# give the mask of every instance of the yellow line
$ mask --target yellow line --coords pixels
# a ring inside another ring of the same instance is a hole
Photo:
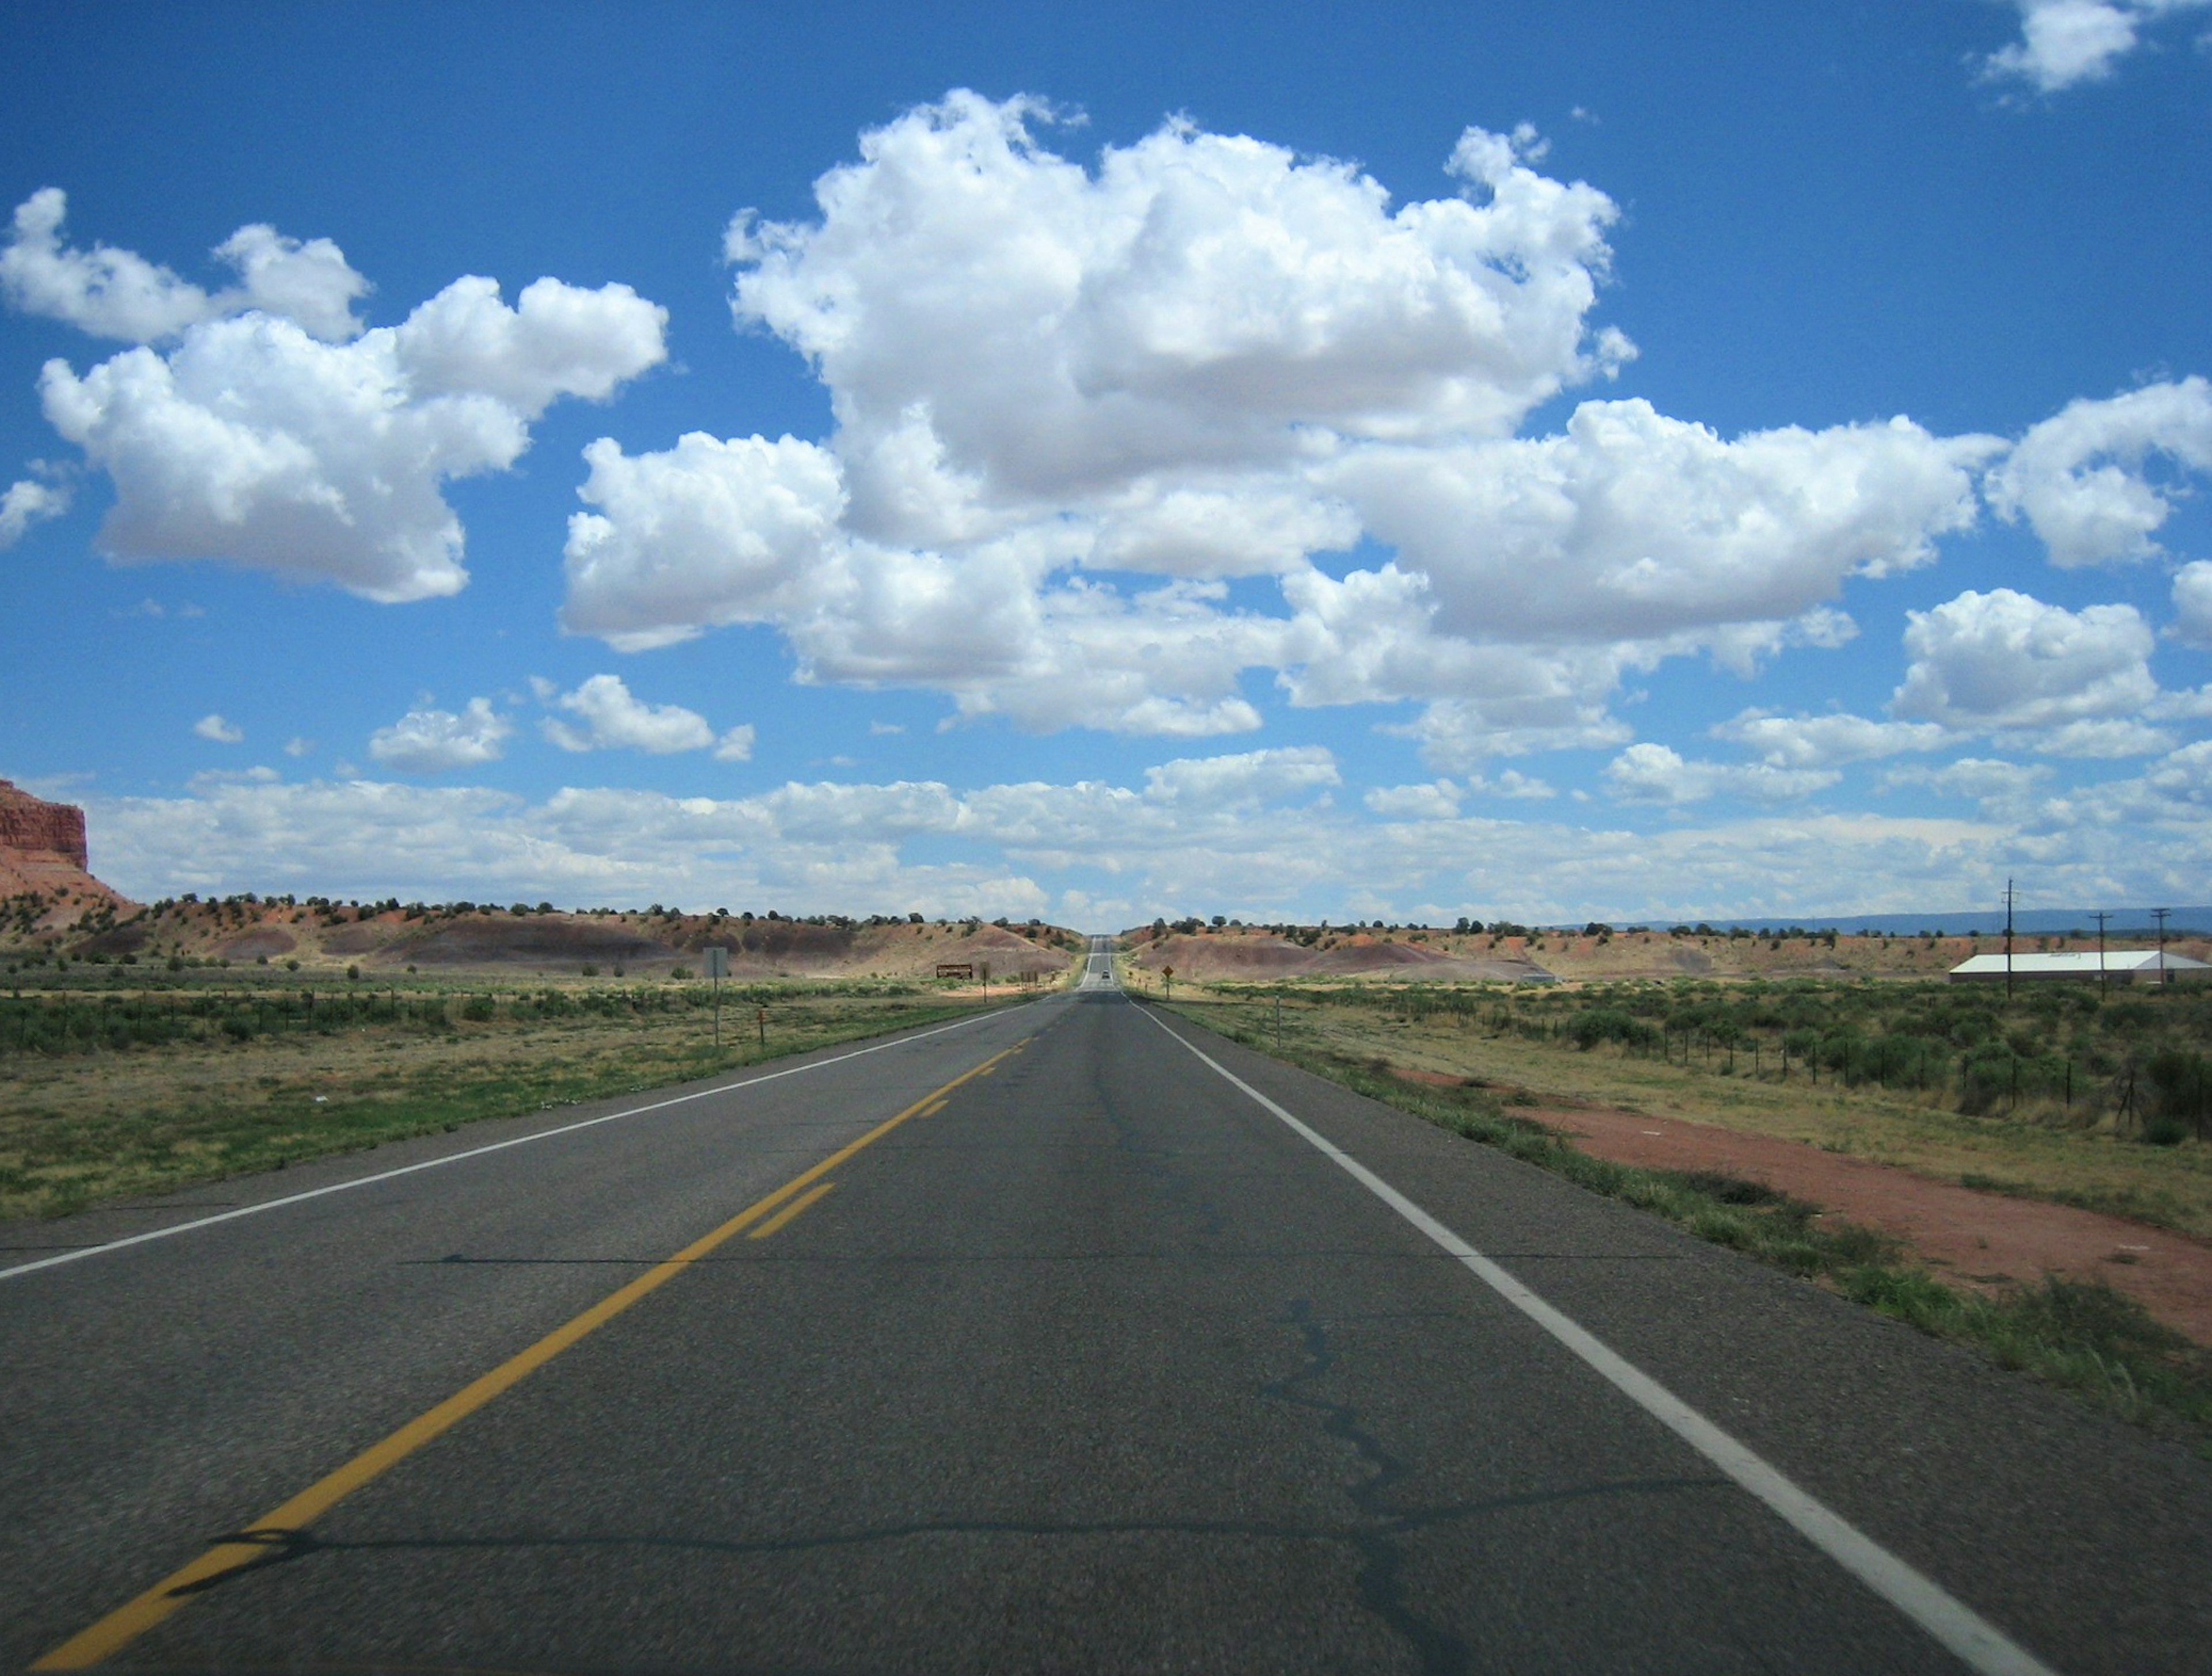
[[[790,1202],[768,1220],[750,1230],[747,1237],[751,1240],[764,1239],[775,1234],[829,1191],[836,1183],[824,1181],[806,1193]]]
[[[922,1097],[422,1414],[237,1533],[218,1539],[199,1557],[45,1655],[29,1667],[35,1671],[77,1670],[103,1663],[227,1574],[248,1568],[343,1499],[516,1384],[605,1323],[899,1125],[971,1079],[992,1070],[1018,1043]],[[827,1183],[788,1205],[757,1231],[763,1236],[791,1220],[833,1184]]]
[[[947,1103],[945,1100],[938,1100],[917,1115],[925,1118],[934,1115],[944,1109]]]

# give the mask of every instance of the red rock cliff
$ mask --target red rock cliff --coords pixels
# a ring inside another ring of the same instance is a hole
[[[46,801],[22,791],[7,780],[0,779],[0,849],[24,852],[43,852],[58,856],[81,870],[88,863],[84,811],[74,806]]]

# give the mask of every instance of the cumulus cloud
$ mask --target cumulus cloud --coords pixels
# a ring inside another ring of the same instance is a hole
[[[2080,718],[2057,727],[2033,741],[2033,748],[2042,754],[2083,758],[2122,758],[2144,756],[2169,749],[2175,742],[2172,734],[2133,717]]]
[[[1061,552],[1008,540],[954,554],[890,547],[853,537],[840,523],[847,502],[842,464],[830,450],[790,438],[720,440],[693,433],[671,450],[632,456],[605,438],[586,451],[592,472],[578,492],[595,510],[572,516],[565,556],[570,588],[562,622],[628,651],[669,643],[724,624],[768,623],[781,628],[798,655],[803,680],[933,685],[954,695],[963,715],[1004,713],[1035,728],[1090,725],[1121,731],[1198,734],[1256,727],[1257,712],[1234,691],[1241,669],[1276,661],[1279,625],[1218,614],[1204,584],[1167,583],[1129,598],[1105,583],[1044,581]]]
[[[218,713],[210,713],[193,724],[192,732],[200,738],[223,744],[236,744],[243,742],[245,736],[242,729],[229,722]]]
[[[1885,783],[1898,786],[1926,786],[1941,791],[1989,801],[2012,800],[2026,790],[2050,782],[2053,771],[2045,765],[2017,763],[2003,759],[1967,757],[1943,765],[1904,765],[1887,771]]]
[[[1242,808],[1340,784],[1340,776],[1333,753],[1322,747],[1293,747],[1200,759],[1179,759],[1148,770],[1144,795],[1150,801],[1189,809],[1220,810]]]
[[[1970,590],[1927,612],[1910,612],[1904,642],[1911,659],[1890,706],[1899,717],[1931,721],[1962,731],[2045,731],[2053,749],[2070,749],[2059,730],[2077,723],[2130,722],[2160,697],[2148,664],[2154,638],[2147,623],[2130,605],[2093,605],[2075,612],[2002,588],[1985,594]],[[2114,735],[2093,730],[2070,736],[2088,754],[2106,754]]]
[[[632,456],[611,438],[599,439],[584,450],[590,472],[577,493],[594,511],[572,515],[564,553],[568,589],[562,621],[572,631],[598,635],[623,651],[641,649],[694,637],[708,627],[770,620],[804,610],[808,577],[842,548],[838,524],[846,500],[840,465],[829,450],[786,436],[772,442],[757,436],[726,441],[691,432],[669,450]]]
[[[1790,619],[1835,598],[1846,577],[1889,576],[1929,562],[1936,537],[1969,527],[1975,518],[1972,468],[2002,446],[1990,437],[1937,438],[1905,419],[1811,431],[1792,427],[1725,440],[1705,426],[1668,418],[1642,400],[1583,403],[1559,436],[1419,448],[1379,447],[1354,453],[1328,473],[1377,537],[1396,546],[1401,564],[1426,575],[1443,631],[1486,638],[1595,641],[1659,638],[1676,632]]]
[[[551,703],[580,720],[580,727],[558,718],[547,718],[542,727],[547,739],[568,751],[579,753],[611,748],[633,749],[653,754],[670,754],[713,747],[717,759],[736,761],[750,760],[756,734],[750,724],[731,729],[719,736],[700,714],[676,704],[653,705],[636,698],[618,676],[604,673],[587,679],[571,692],[549,696]]]
[[[2048,765],[1980,757],[1966,757],[1941,766],[1921,764],[1902,765],[1887,771],[1881,782],[1883,789],[1922,789],[1974,802],[1985,818],[2018,826],[2037,820],[2043,812],[2055,772]]]
[[[736,320],[791,344],[827,387],[836,429],[823,442],[691,435],[656,453],[595,442],[568,539],[565,625],[632,651],[732,625],[768,625],[786,637],[804,680],[930,686],[952,695],[960,715],[1194,736],[1256,726],[1243,679],[1269,671],[1295,705],[1415,701],[1431,765],[1465,775],[1486,758],[1559,746],[1616,746],[1630,736],[1608,710],[1623,673],[1698,654],[1746,675],[1786,645],[1838,646],[1856,631],[1834,603],[1846,583],[1912,570],[1978,517],[1975,478],[2005,447],[1990,436],[1938,437],[1907,419],[1725,436],[1633,400],[1582,402],[1555,436],[1514,435],[1540,403],[1620,368],[1633,349],[1593,320],[1616,207],[1597,189],[1545,176],[1534,132],[1467,131],[1449,159],[1459,195],[1400,204],[1356,167],[1177,121],[1085,167],[1048,149],[1047,107],[957,92],[860,136],[858,159],[821,177],[811,219],[731,224]],[[1265,608],[1225,583],[1271,577],[1280,608]]]
[[[1549,800],[1558,795],[1556,789],[1541,778],[1508,769],[1493,777],[1477,774],[1468,777],[1465,787],[1468,793],[1525,800]]]
[[[1385,819],[1397,820],[1446,820],[1458,816],[1462,794],[1462,789],[1447,777],[1434,782],[1372,789],[1362,799],[1367,808]]]
[[[373,734],[368,748],[373,759],[403,772],[429,776],[485,765],[503,756],[504,742],[514,732],[512,722],[495,713],[489,698],[475,698],[459,713],[418,705],[396,722]]]
[[[71,499],[68,486],[29,479],[15,481],[0,496],[0,551],[13,546],[33,525],[60,515],[67,510]]]
[[[261,223],[242,227],[212,253],[238,274],[240,284],[213,295],[131,252],[97,245],[88,251],[64,245],[61,235],[68,200],[63,190],[48,186],[15,208],[9,242],[0,251],[0,291],[17,310],[64,321],[90,334],[143,344],[173,336],[197,324],[251,310],[290,320],[317,338],[340,342],[361,330],[352,306],[371,289],[327,238],[301,242]]]
[[[2169,515],[2176,490],[2151,481],[2146,466],[2156,458],[2199,473],[2212,472],[2212,383],[2194,375],[2177,382],[2155,383],[2109,399],[2077,401],[2031,429],[1989,476],[1984,489],[1992,509],[2009,522],[2025,516],[2056,564],[2067,568],[2148,558],[2160,552],[2153,537]]]
[[[2209,0],[2014,0],[2021,18],[2022,37],[1984,59],[1983,74],[1991,80],[2022,80],[2045,94],[2109,78],[2119,60],[2139,47],[2142,28],[2165,15],[2199,9]]]
[[[1123,923],[1196,911],[1340,919],[1356,909],[1394,917],[1658,921],[1732,913],[1798,918],[1822,912],[1899,910],[1990,896],[2010,863],[2011,828],[1969,820],[1805,814],[1694,824],[1678,818],[1659,831],[1466,817],[1373,822],[1316,801],[1322,765],[1317,758],[1277,780],[1254,814],[1253,787],[1294,765],[1221,769],[1201,796],[1200,770],[1177,769],[1175,796],[1100,781],[1002,783],[961,790],[937,783],[793,783],[734,800],[571,787],[537,802],[481,788],[210,778],[181,798],[90,800],[108,870],[139,896],[243,889],[507,899],[900,912],[1029,914],[1073,899],[1122,904]],[[2112,855],[2050,849],[2038,865],[2055,892],[2136,893],[2203,856],[2208,765],[2177,759],[2118,792],[2148,816]]]
[[[826,443],[688,436],[666,452],[631,456],[610,439],[594,444],[568,545],[567,626],[634,650],[732,623],[771,623],[790,639],[805,679],[933,686],[954,694],[962,715],[1007,714],[1026,725],[1198,734],[1257,725],[1237,682],[1246,669],[1299,667],[1313,698],[1358,679],[1322,670],[1336,655],[1328,625],[1220,607],[1222,579],[1258,574],[1309,587],[1314,554],[1354,547],[1361,521],[1318,468],[1360,446],[1509,433],[1533,405],[1628,357],[1626,341],[1589,325],[1615,210],[1601,192],[1540,175],[1535,137],[1467,133],[1450,160],[1463,195],[1394,207],[1381,186],[1350,165],[1176,122],[1085,168],[1045,149],[1046,107],[957,93],[862,136],[860,159],[818,181],[814,221],[732,225],[738,321],[770,331],[807,357],[830,389],[837,430]],[[1120,585],[1081,570],[1167,576],[1160,587]]]
[[[1938,750],[1954,737],[1942,725],[1933,722],[1881,722],[1841,712],[1815,716],[1776,715],[1753,708],[1709,729],[1712,736],[1744,745],[1765,763],[1778,768],[1816,769],[1906,753]]]
[[[508,468],[528,446],[530,424],[561,395],[599,399],[663,358],[665,312],[619,283],[587,290],[539,278],[509,308],[492,279],[464,277],[416,308],[400,326],[362,332],[346,308],[363,287],[326,240],[300,246],[264,228],[245,228],[218,250],[245,278],[240,290],[209,296],[125,251],[65,251],[54,243],[61,196],[41,192],[18,211],[16,241],[0,259],[11,302],[110,335],[175,341],[173,348],[131,348],[81,375],[61,358],[47,362],[40,385],[47,420],[113,479],[117,498],[96,539],[101,552],[119,561],[208,558],[341,586],[372,600],[392,603],[451,594],[465,584],[463,528],[441,494],[447,480]]]
[[[2202,649],[2212,649],[2212,561],[2197,561],[2184,565],[2177,574],[2172,585],[2172,597],[2176,615],[2169,632],[2184,644]]]
[[[1667,745],[1641,741],[1629,747],[1607,765],[1602,776],[1613,795],[1622,801],[1679,804],[1699,801],[1723,794],[1765,801],[1784,801],[1802,797],[1836,783],[1842,777],[1833,770],[1784,768],[1768,763],[1733,765],[1686,759]]]
[[[989,501],[1056,503],[1187,464],[1291,458],[1311,426],[1352,436],[1508,431],[1531,406],[1629,352],[1618,336],[1592,340],[1584,320],[1609,257],[1603,234],[1617,211],[1600,191],[1552,180],[1525,166],[1527,144],[1470,130],[1450,161],[1468,195],[1391,208],[1384,188],[1349,164],[1174,121],[1129,148],[1106,148],[1094,172],[1048,151],[1036,136],[1053,113],[1034,99],[995,102],[958,90],[860,137],[860,157],[817,182],[817,220],[768,223],[742,213],[729,229],[738,320],[771,330],[808,357],[836,395],[842,454],[854,463],[860,533],[898,542],[945,539],[899,516],[901,478],[950,474]]]

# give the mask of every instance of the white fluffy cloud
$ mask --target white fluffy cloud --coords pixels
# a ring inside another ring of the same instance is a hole
[[[1554,436],[1514,435],[1539,403],[1620,366],[1632,349],[1593,322],[1615,206],[1595,188],[1546,177],[1534,135],[1467,131],[1450,159],[1462,195],[1401,204],[1352,167],[1177,121],[1085,167],[1045,147],[1046,107],[957,93],[860,136],[859,159],[822,177],[811,220],[731,226],[738,322],[771,332],[806,357],[829,392],[836,430],[824,442],[690,435],[664,452],[594,442],[567,545],[566,626],[636,650],[730,625],[771,625],[788,640],[803,680],[926,686],[950,693],[962,715],[1191,736],[1257,726],[1243,680],[1269,673],[1297,705],[1413,701],[1427,759],[1448,773],[1532,748],[1619,746],[1630,735],[1609,709],[1625,673],[1693,654],[1747,675],[1785,645],[1838,646],[1856,630],[1835,603],[1848,583],[1912,570],[1978,517],[1976,478],[2008,451],[1996,437],[1936,436],[1907,419],[1723,436],[1635,400],[1582,402]],[[2022,487],[2077,470],[2041,431],[2008,458]],[[1267,610],[1226,583],[1272,577],[1280,608]]]
[[[1437,781],[1370,789],[1362,799],[1368,808],[1387,820],[1449,820],[1459,815],[1463,793],[1461,787],[1447,777]]]
[[[1269,749],[1204,759],[1180,759],[1147,770],[1145,796],[1152,801],[1212,812],[1246,808],[1340,784],[1340,776],[1333,753],[1321,746]]]
[[[599,399],[663,358],[665,312],[619,283],[586,290],[539,278],[509,308],[493,280],[465,277],[420,306],[400,326],[362,332],[346,308],[362,286],[325,240],[299,247],[264,228],[246,228],[220,249],[246,278],[242,290],[209,296],[125,251],[63,251],[54,242],[60,194],[40,193],[18,211],[16,241],[0,259],[11,301],[114,336],[177,339],[173,349],[131,348],[81,376],[63,359],[49,361],[40,381],[46,418],[113,478],[117,499],[97,538],[102,552],[121,561],[201,558],[234,562],[393,602],[452,594],[466,583],[462,526],[441,496],[446,480],[509,467],[528,445],[530,423],[562,394]]]
[[[2184,644],[2203,649],[2212,649],[2212,561],[2199,560],[2183,566],[2173,580],[2172,596],[2176,614],[2171,631]]]
[[[731,729],[719,736],[699,713],[675,704],[653,705],[635,698],[618,676],[605,673],[587,679],[571,692],[550,696],[551,704],[579,719],[581,727],[555,717],[543,723],[545,737],[565,750],[579,753],[611,748],[633,749],[653,754],[670,754],[713,747],[718,759],[741,761],[750,759],[756,734],[750,725]]]
[[[837,430],[827,444],[691,435],[667,452],[630,456],[610,439],[595,444],[568,546],[567,625],[632,650],[733,623],[771,623],[790,639],[805,679],[927,685],[951,692],[963,715],[1007,714],[1025,723],[1197,735],[1257,725],[1237,684],[1245,670],[1297,668],[1307,702],[1371,686],[1326,622],[1222,609],[1219,582],[1252,574],[1313,589],[1312,554],[1352,548],[1362,524],[1320,468],[1360,447],[1508,434],[1533,405],[1628,357],[1625,339],[1589,326],[1614,207],[1600,192],[1537,174],[1534,136],[1467,133],[1450,161],[1465,195],[1393,207],[1381,186],[1349,166],[1177,122],[1085,169],[1042,147],[1043,107],[957,93],[861,137],[860,159],[817,182],[818,218],[804,223],[733,223],[737,314],[805,353],[830,390]],[[1166,586],[1121,586],[1084,570],[1169,576]]]
[[[2046,731],[2052,747],[2066,753],[2109,755],[2118,736],[2103,726],[2081,728],[2070,737],[2058,731],[2079,724],[2130,724],[2160,696],[2148,662],[2154,642],[2148,623],[2129,605],[2091,605],[2076,613],[2001,588],[1985,594],[1970,590],[1928,612],[1911,612],[1904,641],[1911,660],[1891,704],[1897,716],[1935,722],[1961,731]]]
[[[838,522],[846,503],[841,469],[827,449],[787,436],[772,442],[758,436],[726,441],[691,432],[670,450],[631,456],[611,439],[601,438],[584,451],[590,472],[578,495],[599,510],[572,515],[565,552],[568,592],[562,621],[573,631],[599,635],[621,649],[635,650],[690,637],[709,627],[775,619],[803,610],[807,579],[842,547]]]
[[[1315,427],[1341,436],[1508,432],[1534,404],[1628,352],[1616,335],[1591,342],[1584,320],[1608,257],[1603,233],[1616,210],[1601,192],[1551,180],[1525,166],[1513,141],[1470,130],[1450,161],[1470,195],[1391,208],[1384,188],[1349,165],[1173,122],[1132,147],[1106,149],[1094,173],[1045,150],[1034,133],[1052,117],[1039,101],[956,93],[862,136],[860,158],[817,183],[817,221],[767,224],[741,214],[728,235],[740,322],[766,326],[810,358],[836,395],[842,452],[854,466],[858,533],[895,542],[938,543],[947,533],[904,515],[909,478],[937,478],[952,503],[1060,504],[1165,470],[1294,458]]]
[[[293,240],[261,223],[241,227],[212,253],[238,273],[240,284],[213,295],[131,252],[98,245],[88,252],[61,242],[67,195],[57,187],[38,191],[15,210],[9,241],[0,251],[0,292],[18,310],[64,321],[90,334],[143,344],[173,336],[204,321],[251,310],[288,319],[318,338],[341,342],[361,331],[352,306],[371,289],[329,239]]]
[[[1467,780],[1465,789],[1471,795],[1485,795],[1521,800],[1549,800],[1558,795],[1556,789],[1543,779],[1509,769],[1493,776],[1473,775]]]
[[[220,713],[210,713],[194,723],[192,732],[200,738],[222,744],[236,744],[243,742],[245,735],[242,730],[228,722]]]
[[[489,698],[475,698],[459,713],[423,706],[411,710],[397,722],[372,734],[368,753],[376,761],[403,772],[429,775],[480,766],[501,758],[505,741],[514,733],[513,722],[495,712]]]
[[[1056,911],[1103,930],[1167,914],[1222,911],[1249,918],[1366,916],[1663,922],[1729,911],[1784,918],[1990,899],[2014,862],[2012,828],[1974,821],[1814,814],[1692,825],[1679,814],[1658,832],[1444,815],[1376,823],[1316,802],[1328,765],[1310,761],[1175,770],[1176,795],[1094,781],[994,784],[963,791],[939,783],[790,784],[739,800],[572,788],[536,802],[478,788],[206,777],[184,797],[90,801],[107,872],[137,895],[246,889],[411,896],[817,910],[993,914]],[[2061,898],[2149,897],[2152,885],[2205,862],[2212,764],[2177,754],[2120,793],[2140,817],[2108,855],[2090,839],[2040,855],[2038,879]]]
[[[1844,713],[1813,716],[1778,715],[1750,709],[1711,729],[1712,736],[1747,746],[1765,764],[1779,768],[1816,769],[1906,753],[1936,750],[1951,742],[1954,736],[1936,722],[1881,722]]]
[[[1993,79],[2020,79],[2046,93],[2109,77],[2118,60],[2137,48],[2143,27],[2164,15],[2200,9],[2208,0],[2013,0],[2021,17],[2022,38],[1989,56],[1984,62],[1984,75]]]
[[[2147,558],[2160,552],[2153,537],[2170,515],[2174,490],[2160,487],[2146,476],[2146,462],[2155,455],[2198,473],[2212,472],[2212,383],[2194,375],[2177,382],[2153,384],[2112,399],[2076,400],[2053,417],[2031,427],[2006,459],[1990,472],[1984,489],[1993,509],[2009,521],[2025,516],[2056,564],[2067,568]]]
[[[68,509],[71,497],[66,485],[56,485],[33,479],[22,479],[11,484],[0,497],[0,551],[13,545],[33,525],[62,515]]]
[[[1622,801],[1681,804],[1726,795],[1766,801],[1785,801],[1802,797],[1836,783],[1842,777],[1832,770],[1778,767],[1771,763],[1730,765],[1686,759],[1667,746],[1649,741],[1631,745],[1604,768],[1603,777],[1611,793]]]
[[[1328,475],[1362,513],[1366,527],[1428,577],[1443,631],[1485,639],[1642,640],[1738,624],[1784,622],[1835,598],[1848,576],[1893,575],[1929,561],[1937,536],[1969,527],[1975,518],[1972,467],[2002,445],[1985,437],[1937,438],[1905,419],[1811,431],[1792,427],[1725,440],[1705,427],[1666,417],[1641,399],[1583,404],[1559,436],[1425,448],[1376,448],[1354,453]]]
[[[1234,690],[1240,669],[1279,661],[1279,625],[1218,613],[1204,585],[1168,583],[1130,598],[1105,585],[1043,580],[1065,550],[1010,539],[952,554],[890,547],[851,536],[839,522],[847,503],[842,464],[831,450],[789,438],[723,440],[693,433],[671,450],[632,456],[605,438],[586,451],[592,471],[579,494],[597,510],[573,515],[565,553],[570,588],[563,623],[628,650],[673,643],[715,625],[768,622],[786,632],[809,680],[933,685],[952,693],[964,714],[1004,713],[1042,728],[1080,723],[1124,731],[1194,734],[1256,727],[1257,714]]]

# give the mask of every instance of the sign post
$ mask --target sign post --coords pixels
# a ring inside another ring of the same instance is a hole
[[[704,951],[706,971],[713,987],[714,1047],[720,1051],[720,991],[721,980],[728,975],[728,950],[720,947],[711,947]]]
[[[1170,1002],[1172,998],[1172,978],[1174,969],[1171,964],[1163,965],[1162,971],[1164,987],[1164,999]]]

